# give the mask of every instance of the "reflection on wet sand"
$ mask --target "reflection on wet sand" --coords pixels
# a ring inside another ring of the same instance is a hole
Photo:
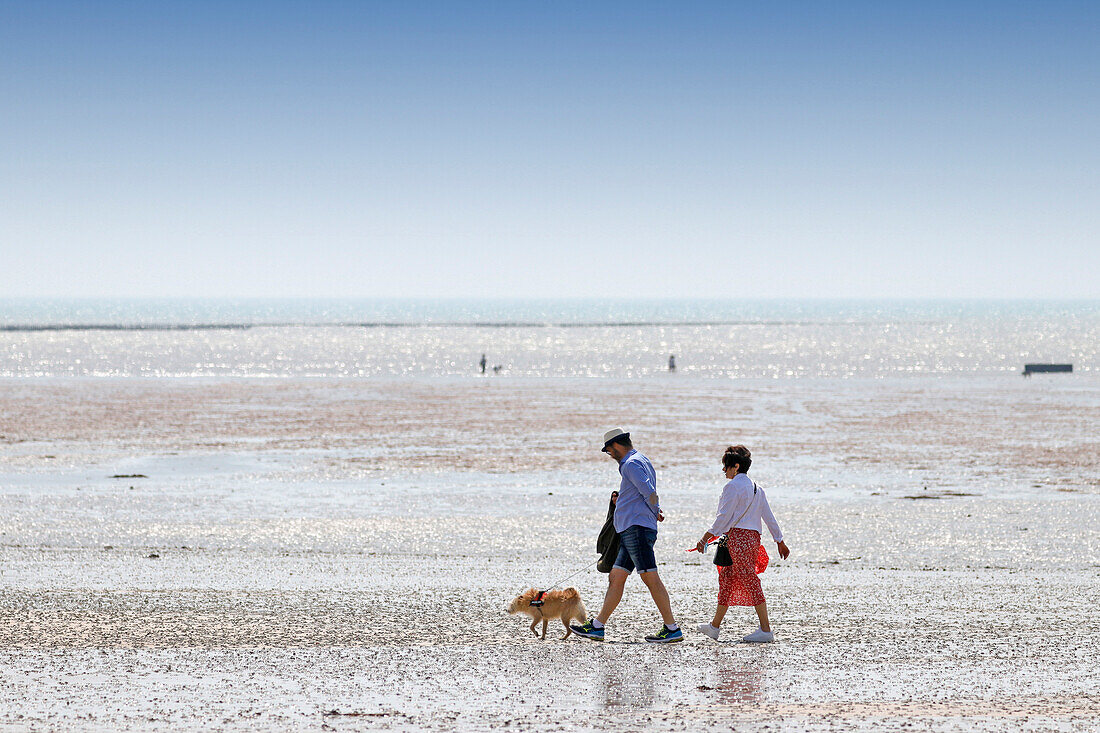
[[[718,670],[716,674],[717,680],[718,702],[728,705],[759,704],[764,702],[765,697],[761,687],[762,681],[766,673],[765,668],[766,662],[750,662],[739,664],[726,661]]]
[[[635,659],[633,655],[616,658],[606,654],[602,675],[603,708],[651,709],[654,705],[657,682],[655,667],[659,662],[654,659]]]

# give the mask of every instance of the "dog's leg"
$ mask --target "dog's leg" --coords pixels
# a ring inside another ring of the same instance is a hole
[[[547,629],[548,625],[548,619],[544,617],[542,621],[543,621],[541,640],[545,640],[546,638]]]
[[[573,633],[568,619],[566,617],[562,617],[562,622],[565,627],[566,631],[565,635],[560,640],[565,640]]]
[[[539,622],[541,618],[541,615],[536,615],[533,619],[531,624],[529,628],[536,637],[538,637],[538,632],[536,631],[536,627]]]

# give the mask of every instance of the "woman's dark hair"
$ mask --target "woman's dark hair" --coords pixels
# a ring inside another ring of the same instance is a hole
[[[738,473],[746,473],[751,465],[752,461],[750,451],[743,445],[736,446],[729,446],[726,450],[722,458],[723,468],[728,469],[735,465],[739,466]]]

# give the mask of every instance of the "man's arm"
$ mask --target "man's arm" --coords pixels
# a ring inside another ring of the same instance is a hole
[[[623,467],[622,475],[626,477],[645,499],[649,507],[655,516],[661,517],[661,511],[655,485],[646,471],[639,465],[629,461]]]

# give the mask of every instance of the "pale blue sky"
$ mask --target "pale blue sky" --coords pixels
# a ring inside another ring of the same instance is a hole
[[[751,3],[13,3],[0,3],[0,296],[185,296],[996,297],[1100,297],[1100,5],[1090,2]]]

